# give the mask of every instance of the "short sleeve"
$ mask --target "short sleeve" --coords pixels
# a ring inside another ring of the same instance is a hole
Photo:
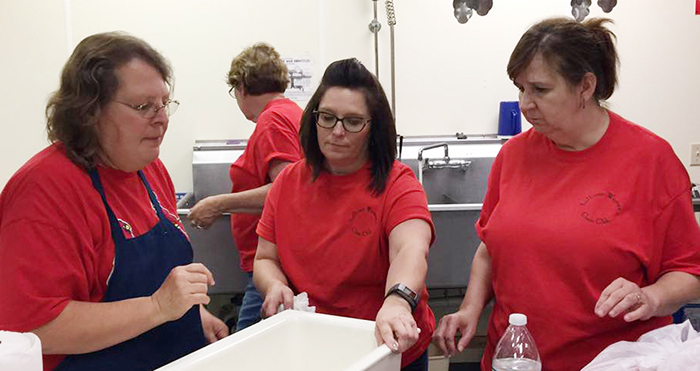
[[[383,218],[385,220],[384,229],[384,233],[388,236],[395,227],[405,221],[413,219],[420,219],[426,221],[429,225],[431,229],[431,246],[435,239],[435,231],[434,227],[427,204],[427,197],[421,185],[413,174],[410,168],[402,166],[398,171],[398,174],[391,184],[388,185]]]
[[[272,185],[266,197],[261,217],[256,228],[257,235],[271,242],[276,243],[275,219],[276,215],[276,208],[278,204],[280,196],[279,195],[282,188],[287,180],[286,174],[290,168],[290,166],[286,166],[282,171]]]
[[[653,203],[650,209],[658,211],[649,214],[654,217],[653,226],[654,245],[661,248],[653,252],[653,257],[649,264],[647,273],[651,282],[656,281],[661,275],[673,271],[680,271],[700,276],[700,228],[693,212],[690,180],[686,169],[674,153],[672,148],[667,142],[662,141],[658,149],[658,154],[650,170],[654,179],[652,197]]]
[[[480,216],[475,225],[476,232],[481,241],[484,241],[486,232],[485,230],[489,220],[500,199],[500,183],[503,151],[500,151],[495,159],[489,174],[487,185],[487,191],[485,195]]]
[[[687,191],[677,196],[660,214],[656,223],[661,236],[661,241],[663,248],[658,277],[649,277],[655,280],[662,275],[671,271],[680,271],[695,275],[700,277],[700,228],[694,216],[692,205],[692,200],[689,187]]]
[[[19,218],[3,222],[0,232],[0,304],[0,328],[13,331],[30,331],[47,323],[56,318],[71,300],[84,301],[91,301],[91,282],[97,268],[90,257],[94,251],[83,251],[85,246],[92,246],[90,234],[80,226],[83,222],[69,213],[54,213],[54,222],[40,218]],[[73,223],[76,227],[74,231],[61,227],[66,223]],[[22,213],[22,211],[4,209],[5,215]],[[24,203],[23,208],[36,211],[31,202]],[[44,209],[59,210],[52,207],[50,203],[44,203]],[[66,206],[64,210],[71,208]]]
[[[297,162],[301,157],[301,150],[299,142],[298,134],[292,130],[287,126],[277,122],[274,120],[283,120],[270,114],[271,117],[262,130],[256,139],[254,152],[255,161],[259,166],[259,171],[266,176],[269,172],[270,164],[274,161],[278,161]]]

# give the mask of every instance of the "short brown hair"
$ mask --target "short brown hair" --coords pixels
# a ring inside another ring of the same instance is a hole
[[[228,73],[227,80],[228,85],[232,88],[242,87],[248,95],[259,95],[276,92],[283,93],[286,89],[290,81],[287,68],[279,53],[271,46],[265,43],[257,43],[247,48],[233,59]]]
[[[582,81],[585,74],[589,72],[593,73],[597,79],[597,85],[593,96],[599,101],[607,99],[613,94],[617,81],[617,68],[619,61],[614,43],[615,37],[614,33],[605,27],[604,23],[612,23],[612,20],[604,18],[594,18],[582,23],[566,18],[552,18],[540,22],[530,28],[521,38],[512,53],[507,68],[510,79],[514,81],[527,67],[537,54],[541,54],[545,60],[559,72],[571,87],[577,85]]]
[[[120,85],[115,70],[134,59],[142,60],[157,70],[172,89],[172,69],[163,56],[143,40],[120,32],[109,32],[88,36],[78,44],[63,68],[59,88],[49,99],[46,109],[47,122],[46,127],[48,138],[51,142],[61,142],[65,146],[67,154],[71,161],[82,168],[88,170],[94,168],[100,152],[100,145],[96,126],[102,109],[112,98]]]

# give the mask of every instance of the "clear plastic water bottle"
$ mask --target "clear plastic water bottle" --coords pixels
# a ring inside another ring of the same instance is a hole
[[[509,326],[498,343],[492,361],[492,371],[541,371],[541,362],[538,350],[534,341],[526,326],[527,322],[527,318],[524,314],[514,313],[509,316]]]

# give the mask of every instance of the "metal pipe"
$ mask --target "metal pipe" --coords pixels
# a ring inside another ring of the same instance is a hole
[[[390,25],[390,34],[391,44],[390,42],[391,54],[390,58],[391,66],[391,101],[392,113],[394,116],[395,121],[396,119],[396,104],[395,91],[396,93],[395,84],[395,55],[394,32],[394,25]]]
[[[379,76],[379,62],[378,39],[378,33],[381,28],[381,24],[379,22],[377,18],[377,0],[373,0],[374,6],[374,19],[370,22],[369,27],[370,31],[374,33],[374,37],[375,59],[375,74],[378,80]]]
[[[395,80],[395,58],[394,27],[396,24],[396,20],[395,11],[394,7],[393,0],[386,0],[385,4],[388,21],[390,28],[390,52],[391,74],[391,100],[392,112],[396,121],[396,117]]]
[[[375,52],[375,64],[376,76],[378,80],[379,78],[379,61],[378,40],[378,29],[374,31]],[[377,0],[374,0],[374,19],[376,22],[377,18]]]
[[[484,205],[481,203],[466,203],[464,204],[429,204],[428,207],[429,211],[434,212],[439,212],[460,211],[480,211]]]
[[[431,145],[426,146],[419,149],[418,156],[418,161],[422,161],[423,159],[423,151],[436,148],[443,147],[444,147],[445,151],[444,153],[444,157],[447,158],[449,157],[448,152],[448,144],[445,142],[441,142],[443,143],[439,143]]]

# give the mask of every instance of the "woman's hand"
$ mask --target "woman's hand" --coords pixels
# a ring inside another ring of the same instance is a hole
[[[375,336],[378,344],[386,344],[393,352],[402,353],[415,344],[419,337],[420,332],[412,315],[408,302],[399,296],[394,295],[390,295],[385,300],[376,317]]]
[[[433,333],[433,342],[439,346],[445,356],[452,356],[459,352],[463,352],[475,334],[480,313],[472,313],[467,309],[460,309],[459,311],[442,317],[439,322],[437,330]],[[455,344],[456,335],[458,331],[461,335],[461,339]]]
[[[209,343],[213,343],[219,340],[224,338],[229,335],[229,330],[227,325],[221,320],[213,315],[200,304],[200,313],[202,324],[203,329],[205,337]]]
[[[207,197],[200,201],[190,209],[190,213],[188,214],[188,218],[191,224],[198,229],[208,229],[218,217],[222,215],[219,195]]]
[[[187,265],[173,268],[161,286],[151,297],[156,306],[158,312],[166,322],[176,320],[183,316],[193,305],[208,304],[210,300],[207,294],[208,289],[208,285],[214,285],[214,280],[212,274],[205,266],[200,263],[194,263]]]
[[[636,284],[621,277],[615,280],[604,289],[595,307],[595,313],[600,317],[607,315],[614,318],[622,313],[626,313],[623,317],[625,321],[629,322],[637,320],[646,320],[653,316],[657,311],[660,305],[658,300]]]
[[[276,314],[280,305],[284,305],[284,309],[289,309],[293,308],[294,294],[292,290],[288,286],[281,282],[278,282],[269,289],[265,295],[265,299],[261,308],[261,318],[267,318]]]

